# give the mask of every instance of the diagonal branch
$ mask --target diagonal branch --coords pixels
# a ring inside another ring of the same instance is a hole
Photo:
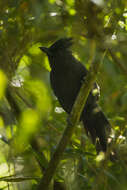
[[[108,50],[111,56],[114,61],[119,67],[124,75],[127,75],[127,69],[121,61],[110,48]]]

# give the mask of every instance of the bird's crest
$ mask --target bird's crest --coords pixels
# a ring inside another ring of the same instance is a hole
[[[53,51],[55,50],[62,49],[67,49],[73,44],[72,39],[73,38],[63,38],[57,41],[52,45],[51,44],[50,50],[54,50]]]

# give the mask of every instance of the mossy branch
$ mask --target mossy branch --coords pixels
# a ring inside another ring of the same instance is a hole
[[[80,119],[80,116],[84,107],[88,96],[90,91],[91,91],[93,84],[94,83],[98,73],[100,65],[105,54],[105,52],[98,53],[97,50],[94,54],[90,69],[86,77],[84,82],[81,87],[80,91],[77,97],[71,112],[68,122],[67,126],[59,143],[54,154],[51,159],[48,166],[40,183],[38,186],[37,190],[42,190],[40,189],[47,190],[52,179],[54,175],[58,165],[66,148],[74,131],[74,130]]]

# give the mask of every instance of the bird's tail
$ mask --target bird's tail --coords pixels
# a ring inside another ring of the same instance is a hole
[[[98,105],[97,107],[88,112],[88,109],[87,112],[83,112],[82,116],[82,120],[85,128],[87,132],[87,134],[91,136],[93,144],[97,145],[96,146],[97,151],[102,151],[106,152],[107,148],[107,133],[108,135],[111,129],[111,126],[109,122],[104,114],[99,107]]]

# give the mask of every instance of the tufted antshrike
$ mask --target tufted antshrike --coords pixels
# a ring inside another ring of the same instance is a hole
[[[69,48],[72,44],[72,38],[64,38],[57,41],[52,45],[48,48],[44,47],[40,47],[41,50],[47,54],[49,61],[51,69],[50,76],[51,86],[55,94],[64,110],[68,113],[70,113],[75,100],[77,96],[81,86],[83,78],[87,75],[87,69],[73,56],[71,50],[70,52]],[[88,136],[89,134],[92,138],[92,142],[99,145],[99,149],[105,152],[107,148],[107,144],[106,129],[110,129],[111,128],[109,123],[107,119],[99,106],[97,102],[99,97],[99,93],[95,93],[93,92],[98,91],[98,87],[97,84],[94,84],[93,88],[89,95],[85,106],[83,111],[81,115],[81,120],[82,120]]]

